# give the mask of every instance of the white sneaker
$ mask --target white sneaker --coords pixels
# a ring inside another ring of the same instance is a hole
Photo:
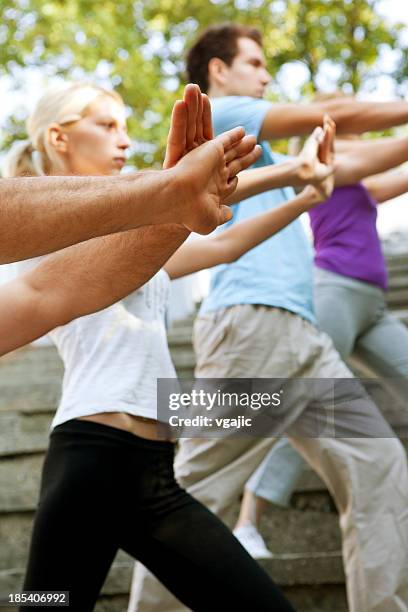
[[[273,554],[268,549],[261,535],[253,524],[248,524],[234,530],[233,533],[241,544],[254,559],[268,559],[273,558]]]

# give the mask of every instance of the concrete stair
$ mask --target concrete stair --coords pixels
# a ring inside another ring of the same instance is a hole
[[[54,347],[27,347],[0,359],[0,489],[0,595],[21,590],[33,516],[38,496],[41,466],[48,443],[49,426],[59,398],[63,366]],[[265,515],[261,528],[269,547],[275,554],[274,559],[262,562],[267,570],[282,587],[299,612],[347,612],[341,553],[341,543],[337,514],[333,503],[323,483],[311,470],[306,469],[288,510],[270,506]],[[121,551],[117,557],[106,581],[97,608],[97,612],[126,612],[133,560]],[[408,254],[389,257],[390,282],[389,305],[404,323],[408,324]],[[170,346],[179,376],[189,378],[193,377],[194,361],[191,339],[193,316],[174,324],[169,333]],[[381,385],[373,378],[373,394],[381,398]],[[16,610],[0,604],[0,610]]]

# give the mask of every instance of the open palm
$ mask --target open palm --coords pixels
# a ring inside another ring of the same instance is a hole
[[[188,229],[202,233],[209,233],[219,225],[230,219],[232,214],[229,208],[222,201],[235,191],[237,184],[236,174],[253,164],[260,155],[260,151],[253,136],[245,136],[244,128],[238,127],[215,138],[213,136],[210,105],[208,97],[200,92],[199,86],[190,84],[186,87],[183,100],[177,101],[173,109],[171,125],[164,164],[165,169],[173,168],[178,181],[183,212],[181,221]]]

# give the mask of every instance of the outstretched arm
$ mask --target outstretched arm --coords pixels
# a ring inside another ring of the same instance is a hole
[[[393,173],[389,172],[382,174],[371,176],[363,180],[363,183],[377,203],[380,204],[384,203],[405,193],[408,192],[408,172],[403,172]]]
[[[224,220],[227,211],[214,199],[192,199],[180,197],[184,193],[195,196],[189,177],[194,177],[190,167],[172,168],[173,164],[168,164],[168,170],[139,172],[120,177],[40,177],[0,179],[0,264],[30,258],[48,253],[91,238],[123,231],[147,225],[175,223],[185,226],[187,230],[208,233]],[[184,150],[187,140],[187,136],[179,143],[180,131],[172,129],[172,149]],[[224,147],[232,149],[242,138],[242,132],[237,132]],[[241,155],[249,152],[250,141],[246,140],[241,147]],[[236,181],[232,176],[229,188],[233,192]],[[194,131],[191,127],[188,136],[188,144],[191,140]],[[192,89],[187,86],[187,97]],[[190,117],[191,125],[194,117]]]
[[[366,177],[376,174],[382,173],[403,163],[408,161],[408,138],[385,138],[376,140],[367,140],[350,147],[347,152],[336,155],[335,168],[335,185],[339,186],[356,183]]]
[[[181,226],[148,226],[119,234],[94,239],[80,245],[70,247],[44,258],[36,267],[0,288],[0,356],[44,335],[56,327],[66,324],[78,317],[86,315],[109,306],[147,282],[158,270],[172,253],[186,238],[187,230]]]
[[[276,208],[247,220],[236,223],[213,237],[186,243],[181,246],[168,261],[164,267],[166,271],[172,279],[178,278],[189,274],[221,264],[234,262],[245,253],[281,230],[303,213],[323,200],[314,187],[308,186],[299,195]]]
[[[159,171],[141,172],[121,177],[44,177],[0,179],[0,264],[7,263],[46,254],[73,244],[98,236],[114,233],[149,224],[167,222],[173,217],[181,221],[182,211],[175,197],[175,191],[171,174],[164,174]]]
[[[333,166],[333,145],[335,133],[335,123],[326,115],[324,122],[324,130],[317,128],[312,136],[307,142],[303,151],[305,159],[317,160],[319,181],[317,187],[310,185],[303,190],[298,196],[275,209],[233,225],[215,236],[204,240],[199,240],[182,245],[167,262],[165,268],[171,278],[177,278],[207,268],[224,263],[231,263],[247,252],[285,227],[301,214],[329,197],[334,187]]]
[[[339,133],[354,133],[358,134],[368,131],[382,130],[408,122],[408,103],[403,101],[377,103],[356,101],[351,98],[341,98],[319,103],[305,104],[273,104],[266,115],[259,137],[260,140],[268,140],[308,134],[317,126],[323,124],[323,118],[325,113],[329,114],[335,122]]]
[[[328,140],[328,147],[332,149],[335,130],[335,125],[327,115],[324,121],[325,131],[317,127],[307,140],[301,152],[296,158],[276,164],[248,170],[240,173],[236,191],[226,201],[229,205],[247,198],[269,190],[287,186],[302,187],[312,184],[324,190],[324,182],[333,174],[334,168],[332,164],[325,164],[320,155],[326,145],[324,141]]]
[[[73,319],[104,308],[119,300],[148,281],[187,237],[189,231],[180,224],[160,224],[91,240],[85,243],[65,249],[42,260],[37,267],[2,287],[0,293],[0,354],[6,353],[43,335],[55,327],[65,324]],[[243,140],[243,130],[238,128],[196,148],[180,159],[174,169],[178,187],[177,198],[191,198],[185,208],[191,215],[195,205],[201,209],[201,225],[206,231],[214,225],[214,216],[218,223],[222,215],[222,198],[227,196],[235,189],[236,179],[230,171],[231,162],[237,171],[244,169],[257,158],[254,152],[254,139]],[[188,88],[182,110],[189,107],[191,92]],[[184,129],[191,128],[191,117],[185,123]],[[208,216],[203,215],[202,211],[208,211]],[[235,164],[236,159],[240,159],[240,164]],[[188,222],[195,221],[192,215]]]

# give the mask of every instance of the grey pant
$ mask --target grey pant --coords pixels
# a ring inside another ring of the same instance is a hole
[[[331,337],[335,347],[344,360],[353,354],[366,366],[380,376],[397,380],[401,377],[408,378],[408,329],[394,316],[387,309],[383,291],[372,285],[316,268],[314,298],[319,327]],[[245,487],[258,496],[264,498],[277,505],[287,507],[291,496],[299,481],[306,464],[300,454],[294,449],[286,438],[280,438],[248,481]]]

